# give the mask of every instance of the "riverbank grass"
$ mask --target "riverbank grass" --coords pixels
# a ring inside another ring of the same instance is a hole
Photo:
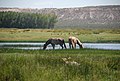
[[[79,38],[82,42],[118,42],[116,43],[120,42],[120,30],[118,29],[103,29],[105,30],[101,29],[2,29],[1,27],[0,32],[0,42],[8,42],[6,41],[11,42],[11,41],[16,42],[39,42],[48,40],[50,38],[56,38],[60,37],[65,39],[66,43],[68,41],[68,37],[70,36],[74,36]]]
[[[1,48],[0,51],[0,81],[119,81],[120,79],[119,74],[120,76],[120,66],[119,68],[120,62],[120,51],[118,50],[105,50],[87,49],[80,49],[69,50],[71,49],[63,50],[27,50],[9,49],[5,49]]]

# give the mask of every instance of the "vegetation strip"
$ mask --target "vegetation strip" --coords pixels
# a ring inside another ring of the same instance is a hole
[[[64,38],[66,43],[67,41],[68,43],[68,37],[70,36],[74,36],[80,39],[81,42],[101,42],[99,43],[103,42],[116,43],[120,43],[120,30],[118,29],[98,29],[100,30],[96,29],[12,29],[14,28],[10,29],[6,29],[2,28],[0,30],[0,42],[45,42],[50,38]]]

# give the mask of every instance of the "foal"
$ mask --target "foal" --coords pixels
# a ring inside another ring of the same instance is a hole
[[[78,38],[71,36],[70,36],[68,40],[69,42],[69,46],[71,50],[71,46],[72,44],[72,48],[76,48],[76,44],[78,44],[80,48],[83,48],[83,46],[81,42],[80,42]]]
[[[44,44],[44,46],[43,46],[43,50],[45,50],[49,44],[51,44],[54,50],[55,49],[55,45],[58,45],[59,44],[62,47],[62,50],[65,47],[66,48],[65,42],[64,39],[61,38],[51,38],[47,40],[46,43]],[[64,45],[64,46],[63,46]]]

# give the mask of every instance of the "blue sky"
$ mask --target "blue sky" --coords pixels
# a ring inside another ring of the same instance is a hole
[[[0,0],[0,7],[11,7],[26,8],[61,8],[76,7],[80,7],[89,6],[93,6],[108,5],[120,5],[120,0]]]

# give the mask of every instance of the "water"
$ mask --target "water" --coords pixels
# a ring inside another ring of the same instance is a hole
[[[19,43],[21,42],[17,43],[8,43],[2,42],[4,43],[0,43],[0,48],[11,48],[20,49],[33,50],[43,49],[43,44],[45,43]],[[117,43],[83,43],[84,48],[100,49],[111,50],[120,50],[120,43],[115,44]],[[58,45],[57,46],[56,44],[55,49],[63,49]],[[48,45],[47,49],[53,49],[51,45]],[[69,50],[69,46],[67,42],[66,45]],[[77,49],[79,49],[79,47],[77,44]]]

